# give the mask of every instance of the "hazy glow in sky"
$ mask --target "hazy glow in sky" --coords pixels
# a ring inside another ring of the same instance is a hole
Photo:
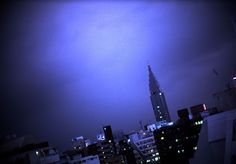
[[[231,22],[229,18],[235,15],[233,8],[228,4],[212,3],[162,2],[110,2],[100,1],[102,2],[38,3],[27,3],[12,5],[6,13],[7,17],[2,33],[6,45],[4,51],[5,70],[4,77],[6,85],[4,92],[6,99],[5,108],[2,113],[3,119],[3,131],[14,131],[19,134],[32,134],[58,144],[63,140],[65,144],[73,137],[79,135],[90,137],[95,135],[103,125],[111,124],[115,130],[119,129],[130,130],[137,128],[140,120],[147,124],[155,121],[149,97],[147,62],[152,65],[152,69],[165,93],[171,116],[175,121],[176,117],[176,110],[182,108],[202,103],[212,106],[211,94],[223,88],[231,74],[232,70],[236,69],[235,62],[235,36]],[[216,77],[212,71],[213,67],[219,72],[220,76]],[[60,138],[54,139],[57,134]],[[30,126],[34,121],[34,127]],[[11,120],[15,120],[13,124]]]

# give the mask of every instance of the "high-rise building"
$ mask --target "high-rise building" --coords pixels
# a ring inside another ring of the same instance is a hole
[[[166,102],[164,93],[161,90],[159,84],[154,75],[151,69],[150,65],[148,65],[149,77],[149,83],[150,97],[151,101],[155,116],[157,122],[161,121],[165,121],[170,122],[170,117],[168,109]]]

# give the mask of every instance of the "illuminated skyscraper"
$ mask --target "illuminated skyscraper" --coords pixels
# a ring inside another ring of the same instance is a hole
[[[157,80],[156,79],[151,69],[150,65],[148,65],[149,77],[149,83],[150,97],[154,112],[155,116],[157,122],[161,121],[165,121],[170,122],[170,118],[167,105],[166,102],[164,94],[160,89],[160,87]]]

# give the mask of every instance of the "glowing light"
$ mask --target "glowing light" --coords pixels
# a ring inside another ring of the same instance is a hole
[[[164,140],[164,137],[161,137],[161,140]]]
[[[173,122],[169,122],[168,125],[173,125]]]
[[[193,147],[194,150],[197,150],[197,147]]]
[[[235,77],[234,75],[233,80],[236,80],[236,76]]]
[[[160,108],[160,106],[157,106],[157,108]]]
[[[160,91],[159,95],[161,96],[162,94]]]
[[[202,120],[200,121],[195,122],[195,125],[199,125],[203,124],[203,121]]]
[[[39,155],[39,153],[40,152],[36,151],[36,155]]]
[[[176,139],[175,142],[178,142],[178,139]]]

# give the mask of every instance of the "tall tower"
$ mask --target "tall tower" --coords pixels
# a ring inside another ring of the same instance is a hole
[[[154,75],[151,69],[150,65],[148,65],[149,77],[149,83],[150,97],[151,101],[155,116],[157,122],[166,120],[164,121],[171,122],[168,109],[165,98],[164,94],[160,89],[160,88],[159,84]]]

